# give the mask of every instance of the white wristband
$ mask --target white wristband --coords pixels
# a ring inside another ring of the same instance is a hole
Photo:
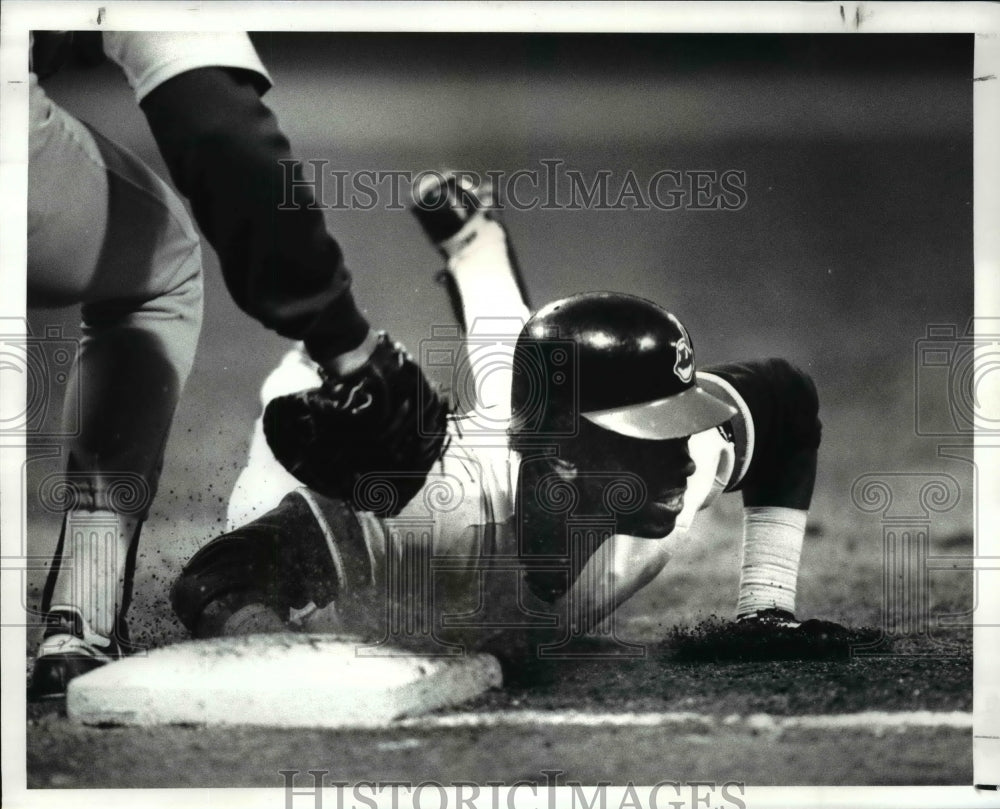
[[[779,507],[746,507],[744,511],[743,557],[736,617],[768,609],[780,609],[794,614],[799,565],[807,517],[807,511]]]

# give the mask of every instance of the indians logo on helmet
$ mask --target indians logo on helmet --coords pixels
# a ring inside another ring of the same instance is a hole
[[[687,383],[692,380],[694,372],[694,355],[686,329],[682,328],[682,336],[677,340],[676,347],[676,359],[673,370],[676,375],[683,383]]]

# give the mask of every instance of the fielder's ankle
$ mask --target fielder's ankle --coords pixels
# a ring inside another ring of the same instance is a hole
[[[109,639],[123,626],[122,617],[129,605],[134,569],[134,554],[142,523],[138,518],[104,509],[84,510],[70,510],[65,514],[60,542],[61,550],[54,559],[46,586],[43,611],[77,615],[90,634]]]

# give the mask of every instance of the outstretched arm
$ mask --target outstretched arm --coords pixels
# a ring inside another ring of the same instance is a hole
[[[566,593],[556,603],[555,611],[560,615],[565,609],[573,635],[595,630],[624,603],[655,578],[671,558],[672,541],[668,538],[658,540],[620,535],[613,535],[592,555]]]
[[[173,32],[105,32],[105,51],[123,68],[133,87],[176,187],[189,199],[198,225],[219,256],[226,284],[236,304],[264,325],[291,339],[303,339],[312,357],[323,364],[363,343],[370,326],[355,306],[350,290],[351,278],[338,245],[328,232],[310,185],[303,182],[288,140],[271,110],[260,99],[271,82],[246,35]]]

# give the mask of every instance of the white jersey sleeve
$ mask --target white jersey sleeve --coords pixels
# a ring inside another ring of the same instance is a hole
[[[693,435],[689,439],[689,452],[696,465],[695,473],[689,478],[682,511],[678,516],[676,527],[683,530],[689,529],[697,512],[708,507],[725,488],[728,484],[735,466],[735,453],[733,445],[716,427]]]
[[[278,504],[285,494],[300,486],[300,482],[283,467],[271,451],[263,431],[263,407],[274,397],[318,387],[322,381],[315,364],[308,356],[302,343],[297,343],[284,357],[263,383],[260,394],[261,414],[255,421],[246,462],[238,477],[229,499],[227,511],[227,531],[231,531],[261,516]]]
[[[122,68],[139,101],[167,80],[192,69],[207,67],[239,68],[251,71],[262,77],[265,89],[271,86],[271,80],[246,32],[194,32],[104,31],[103,36],[105,54]]]

